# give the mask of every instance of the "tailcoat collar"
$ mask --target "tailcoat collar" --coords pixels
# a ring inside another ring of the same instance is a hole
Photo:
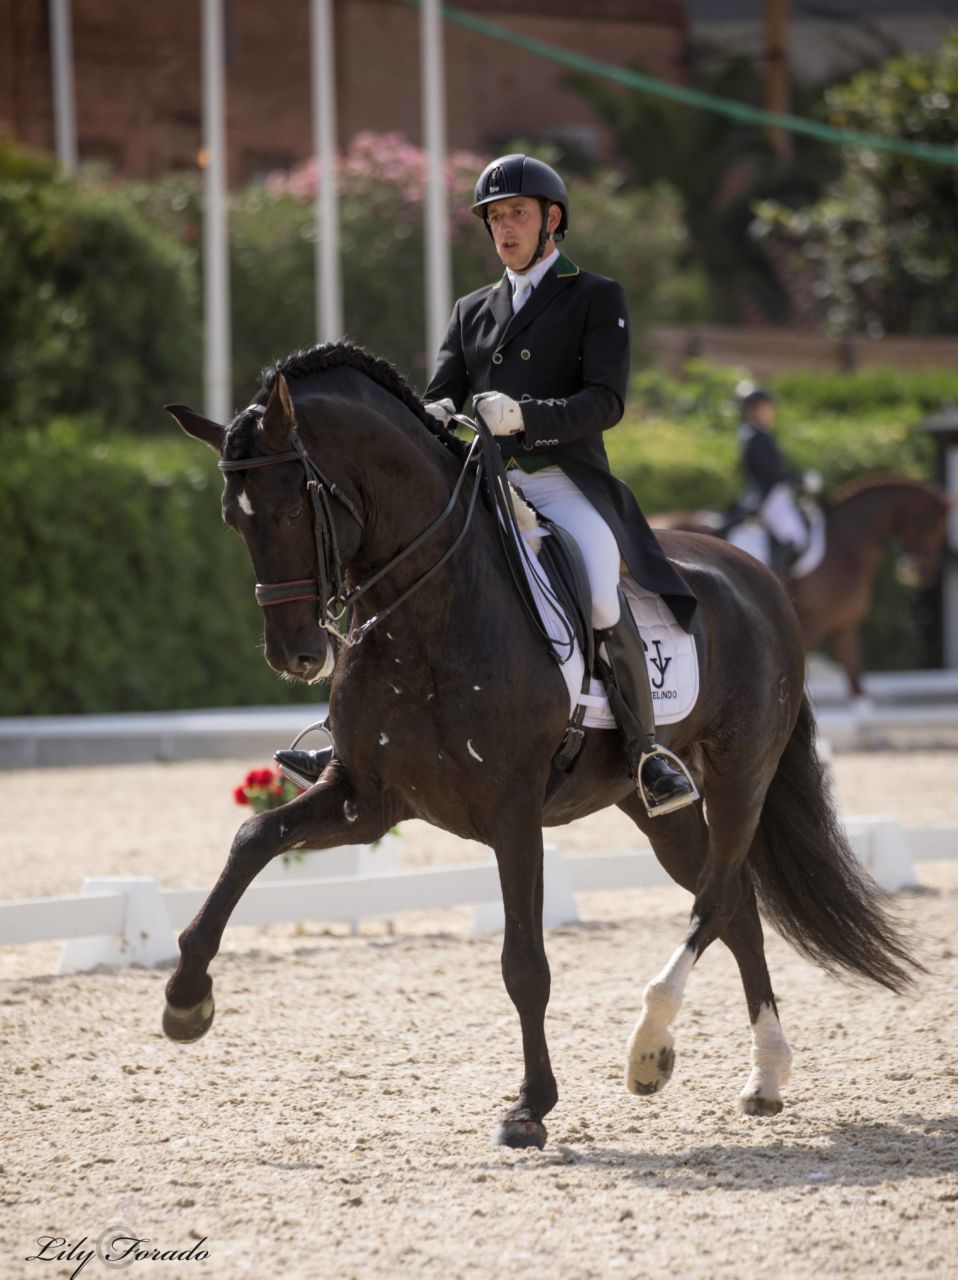
[[[533,291],[520,311],[514,315],[512,308],[512,296],[508,276],[505,272],[490,292],[488,302],[495,318],[501,344],[510,340],[530,323],[548,304],[553,297],[581,273],[577,265],[561,253],[553,265]]]

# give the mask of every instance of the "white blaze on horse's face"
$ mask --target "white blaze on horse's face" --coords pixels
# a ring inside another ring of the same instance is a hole
[[[238,497],[238,504],[241,510],[248,516],[252,516],[254,513],[252,504],[244,487]]]

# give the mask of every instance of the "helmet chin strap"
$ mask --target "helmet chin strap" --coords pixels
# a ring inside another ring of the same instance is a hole
[[[526,265],[518,270],[517,274],[523,274],[536,264],[542,257],[548,242],[549,234],[547,227],[550,205],[548,201],[541,200],[540,204],[542,212],[542,218],[540,232],[536,249],[533,256]]]

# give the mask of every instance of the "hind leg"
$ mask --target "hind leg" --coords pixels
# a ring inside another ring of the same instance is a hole
[[[782,1031],[765,959],[763,932],[753,890],[749,884],[746,899],[721,937],[734,956],[740,970],[747,1001],[752,1034],[751,1071],[739,1098],[739,1110],[748,1115],[775,1115],[782,1110],[781,1088],[789,1078],[792,1054]]]
[[[675,881],[696,896],[696,907],[687,939],[644,993],[642,1014],[629,1040],[626,1082],[631,1092],[647,1095],[660,1091],[669,1080],[674,1064],[673,1039],[670,1026],[681,1006],[685,985],[693,964],[714,936],[715,918],[722,919],[722,912],[712,912],[712,930],[703,930],[699,900],[708,901],[709,831],[699,807],[678,815],[667,825],[650,823],[636,797],[630,797],[619,806],[653,839],[656,856]],[[780,1026],[765,959],[762,930],[751,884],[740,868],[738,885],[724,894],[737,904],[718,935],[735,956],[744,986],[752,1030],[752,1071],[740,1097],[740,1108],[748,1114],[774,1114],[781,1110],[780,1086],[787,1080],[791,1056]]]
[[[651,1095],[663,1089],[670,1079],[674,1064],[673,1036],[669,1027],[680,1009],[686,982],[697,957],[687,938],[658,976],[644,989],[642,1014],[632,1031],[627,1047],[626,1085],[631,1092],[640,1095]],[[619,805],[654,842],[654,850],[660,862],[676,882],[694,893],[706,857],[708,832],[699,806],[689,807],[663,819],[650,820],[637,794],[633,793]]]

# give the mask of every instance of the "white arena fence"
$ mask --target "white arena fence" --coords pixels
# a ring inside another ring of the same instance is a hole
[[[193,917],[207,895],[206,889],[161,889],[151,877],[87,877],[80,895],[0,903],[0,946],[65,939],[59,973],[85,972],[98,966],[155,965],[169,962],[177,956],[176,935]],[[260,877],[251,885],[233,913],[229,924],[255,926],[311,920],[349,923],[355,928],[361,919],[390,919],[403,911],[473,905],[476,932],[501,931],[503,918],[497,869],[491,862],[432,869],[394,870],[383,874],[369,871],[311,879],[264,880]],[[578,921],[575,894],[598,891],[618,891],[673,883],[650,851],[564,857],[556,844],[545,848],[545,922],[548,928]],[[919,884],[912,861],[950,860],[958,857],[958,828],[903,828],[891,819],[861,817],[844,820],[854,851],[881,888],[891,892]],[[329,850],[319,856],[331,860],[349,850]]]

